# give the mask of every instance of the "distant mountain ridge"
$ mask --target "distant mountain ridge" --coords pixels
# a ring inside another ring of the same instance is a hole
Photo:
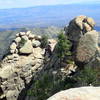
[[[93,17],[97,24],[97,26],[100,26],[100,5],[98,4],[92,4],[88,5],[84,4],[85,5],[79,4],[71,4],[69,5],[62,5],[46,6],[41,6],[25,8],[20,8],[8,9],[4,9],[0,10],[0,29],[13,29],[25,27],[40,27],[57,26],[61,26],[59,27],[65,26],[68,22],[70,20],[75,16],[82,15],[90,16]]]

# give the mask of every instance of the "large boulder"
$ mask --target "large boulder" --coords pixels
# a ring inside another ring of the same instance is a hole
[[[82,65],[86,64],[92,60],[93,60],[96,54],[96,51],[99,52],[98,40],[99,36],[97,31],[93,30],[95,23],[95,22],[92,18],[85,16],[81,15],[83,16],[78,16],[74,18],[74,19],[70,21],[69,25],[65,27],[65,32],[68,37],[69,41],[70,40],[72,44],[71,52],[72,50],[73,57],[76,62],[80,67],[80,65],[84,66]]]
[[[100,100],[100,87],[81,87],[79,88],[75,88],[63,91],[60,92],[56,94],[48,99],[46,100]]]
[[[15,42],[13,42],[10,46],[11,51],[12,50],[15,50],[17,46]]]
[[[70,22],[68,28],[66,25],[65,30],[65,32],[68,36],[70,40],[75,42],[79,41],[80,38],[86,33],[92,31],[95,24],[94,20],[92,18],[88,17],[81,15],[83,16],[79,16],[75,18],[71,21]]]
[[[94,29],[93,31],[87,32],[84,36],[80,38],[78,46],[76,52],[76,59],[81,62],[89,62],[91,58],[93,58],[95,56],[96,52],[98,49],[98,39],[99,35],[98,37],[98,31],[97,33]]]
[[[34,49],[34,53],[33,53],[35,58],[39,58],[39,59],[43,58],[44,50],[39,47],[35,48]]]
[[[26,34],[28,37],[31,33],[31,31],[27,31]]]
[[[32,42],[33,47],[39,47],[41,45],[40,41],[33,39]]]
[[[24,45],[21,49],[20,47],[19,53],[22,54],[31,54],[33,51],[32,43],[29,39]]]
[[[19,34],[20,36],[24,36],[25,34],[25,32],[20,32]]]
[[[21,38],[20,37],[16,37],[15,42],[18,44],[21,40]]]
[[[35,37],[35,35],[33,34],[29,34],[29,39],[34,39]]]
[[[15,42],[11,42],[13,43],[10,45],[10,53],[12,54],[16,53],[17,45]]]
[[[25,35],[26,36],[22,36],[22,39],[27,40],[25,41],[29,40],[27,36]]]
[[[92,27],[94,27],[95,23],[96,24],[92,18],[91,17],[87,17],[87,19],[86,19],[88,24]]]

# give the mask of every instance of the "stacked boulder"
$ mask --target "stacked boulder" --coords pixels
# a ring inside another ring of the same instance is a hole
[[[16,34],[16,37],[12,42],[9,48],[10,49],[9,52],[10,50],[8,57],[7,55],[3,61],[6,62],[10,63],[15,61],[19,61],[19,56],[22,55],[29,55],[34,54],[34,55],[38,52],[34,49],[40,50],[41,51],[42,50],[41,45],[41,36],[38,36],[31,33],[31,31],[27,31],[29,32],[21,32]]]
[[[0,68],[0,100],[17,100],[19,96],[19,95],[24,88],[25,91],[27,87],[30,83],[32,79],[34,79],[43,67],[44,63],[44,56],[45,50],[40,47],[41,43],[41,36],[38,36],[34,35],[29,31],[27,32],[21,32],[17,34],[16,33],[16,37],[12,42],[10,46],[10,53],[2,60]],[[19,99],[22,100],[22,99],[23,98]],[[21,97],[23,97],[22,95]]]
[[[33,79],[35,81],[37,78],[37,76],[41,75],[41,71],[44,67],[44,62],[46,62],[44,58],[45,58],[45,48],[41,48],[41,40],[42,38],[43,37],[32,34],[29,30],[28,32],[21,32],[16,34],[16,38],[12,41],[11,45],[9,46],[10,50],[9,54],[7,54],[3,60],[2,60],[0,68],[0,100],[24,100],[23,98],[25,97],[27,89],[28,89]],[[54,42],[50,40],[51,46],[55,47],[54,46]]]
[[[75,18],[70,22],[68,27],[65,27],[65,32],[69,39],[72,43],[73,44],[72,48],[72,52],[75,59],[74,60],[79,63],[84,64],[89,62],[93,59],[94,59],[96,54],[98,53],[96,52],[99,52],[98,40],[99,36],[98,32],[95,30],[94,29],[95,23],[93,19],[89,17],[85,16],[81,15],[83,16],[79,16]]]
[[[81,16],[77,16],[77,17],[70,21],[69,26],[67,26],[65,27],[65,31],[71,41],[76,42],[78,42],[80,38],[84,35],[85,35],[85,33],[92,31],[94,27],[95,23],[93,19],[89,17],[82,15]]]
[[[10,47],[10,53],[12,54],[16,53],[23,54],[31,54],[33,51],[33,45],[34,47],[38,47],[42,44],[40,42],[41,36],[35,36],[33,33],[32,35],[30,31],[26,32],[25,34],[25,32],[21,32],[17,34],[16,33],[16,37],[12,43]]]

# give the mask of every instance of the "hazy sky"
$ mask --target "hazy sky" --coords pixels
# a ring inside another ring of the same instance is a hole
[[[94,3],[92,4],[96,3],[99,3],[100,5],[100,0],[0,0],[0,9],[11,8],[15,8],[28,7],[40,5],[52,5],[63,4],[67,4],[80,3]]]

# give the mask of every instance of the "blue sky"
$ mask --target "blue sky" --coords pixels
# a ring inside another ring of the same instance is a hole
[[[100,0],[0,0],[0,9],[13,8],[29,7],[40,5],[52,5],[63,4],[67,4],[80,3],[94,3],[92,4],[97,3],[99,3],[100,5]]]

